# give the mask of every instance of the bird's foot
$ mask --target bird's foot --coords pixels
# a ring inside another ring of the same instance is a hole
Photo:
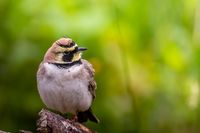
[[[71,121],[76,122],[78,122],[78,116],[73,114],[71,118]]]

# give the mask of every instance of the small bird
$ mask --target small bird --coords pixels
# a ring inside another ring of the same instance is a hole
[[[88,49],[79,46],[70,38],[60,38],[59,40],[55,41],[52,45],[47,51],[42,62],[40,63],[39,68],[37,72],[37,84],[39,93],[42,100],[46,106],[50,109],[61,112],[63,114],[67,113],[71,113],[78,122],[85,122],[89,119],[91,121],[98,123],[99,119],[92,113],[91,106],[93,101],[96,96],[95,93],[96,87],[96,83],[94,79],[94,70],[91,64],[87,61],[82,58],[82,52]]]

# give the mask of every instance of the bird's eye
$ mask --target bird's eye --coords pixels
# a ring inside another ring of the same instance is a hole
[[[78,51],[78,47],[76,46],[74,50],[74,54],[75,53]]]
[[[71,47],[75,45],[75,42],[73,40],[70,44],[70,48]]]
[[[70,52],[64,52],[64,55],[69,55]]]
[[[64,54],[62,58],[63,61],[67,62],[71,62],[71,61],[73,57],[73,53],[71,52],[64,52]]]

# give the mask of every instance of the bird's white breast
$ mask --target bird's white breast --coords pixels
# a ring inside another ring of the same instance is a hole
[[[76,65],[69,68],[68,69],[64,68],[59,68],[53,64],[45,63],[40,66],[43,67],[42,74],[39,74],[37,78],[38,84],[38,88],[41,98],[47,107],[61,112],[64,113],[70,112],[75,114],[78,111],[84,111],[88,109],[91,105],[92,101],[92,97],[89,91],[88,90],[88,80],[87,78],[88,74],[83,65]]]

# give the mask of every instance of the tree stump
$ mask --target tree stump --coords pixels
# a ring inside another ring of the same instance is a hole
[[[40,117],[38,121],[37,122],[37,132],[40,133],[94,133],[96,132],[92,131],[83,125],[77,122],[76,122],[66,119],[63,117],[59,115],[44,109],[42,109],[39,114]]]

